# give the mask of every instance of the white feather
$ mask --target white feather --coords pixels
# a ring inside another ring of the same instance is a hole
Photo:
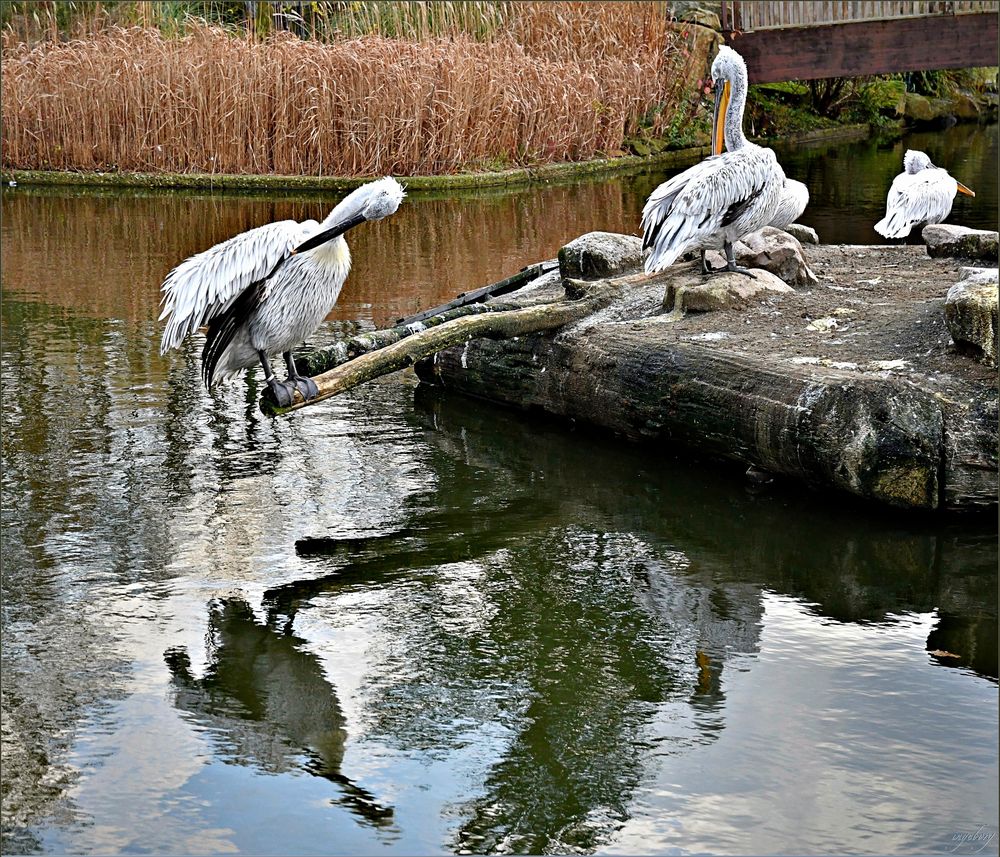
[[[906,238],[915,225],[940,223],[949,216],[957,190],[957,181],[941,168],[935,167],[925,153],[909,150],[904,157],[904,172],[896,176],[888,192],[885,216],[874,225],[874,229],[886,238]]]
[[[723,45],[713,63],[712,76],[717,86],[722,79],[729,80],[732,90],[731,100],[725,116],[724,134],[728,151],[708,158],[657,187],[646,202],[642,213],[643,245],[651,250],[644,263],[647,274],[663,270],[683,254],[692,250],[719,248],[769,224],[777,211],[786,178],[772,150],[750,143],[743,134],[742,123],[748,83],[745,63],[736,51]]]
[[[784,184],[778,208],[776,213],[768,225],[782,229],[797,221],[807,206],[809,199],[809,191],[805,184],[795,180],[786,178]]]
[[[342,233],[310,250],[292,255],[292,251],[308,238],[361,216],[366,220],[378,220],[395,212],[406,193],[394,178],[387,177],[366,184],[347,195],[321,224],[311,219],[301,223],[291,220],[272,223],[243,232],[183,261],[168,274],[162,286],[163,309],[159,320],[167,320],[161,342],[161,354],[180,345],[184,338],[225,311],[245,289],[275,272],[265,284],[257,306],[244,321],[220,358],[211,381],[225,380],[258,361],[260,351],[269,355],[288,352],[316,329],[335,303],[351,267],[350,252]]]

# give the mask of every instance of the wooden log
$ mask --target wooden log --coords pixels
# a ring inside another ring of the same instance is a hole
[[[262,397],[260,407],[265,414],[277,415],[312,405],[364,383],[405,368],[444,349],[480,338],[510,338],[558,327],[580,319],[613,301],[628,283],[635,280],[635,276],[618,279],[592,282],[570,281],[565,299],[518,309],[465,315],[416,333],[359,356],[313,378],[319,389],[319,395],[306,403],[297,392],[295,402],[287,408],[278,407],[269,397]],[[472,309],[464,307],[451,312],[459,312]]]
[[[477,289],[459,294],[453,301],[398,320],[394,327],[358,335],[324,348],[301,354],[295,357],[296,367],[300,373],[311,377],[328,371],[362,354],[379,349],[426,329],[469,315],[519,308],[514,305],[495,302],[487,304],[486,301],[522,288],[543,274],[556,269],[559,265],[555,259],[524,267],[513,276]]]

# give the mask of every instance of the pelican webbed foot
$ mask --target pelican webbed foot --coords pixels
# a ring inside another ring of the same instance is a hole
[[[282,382],[275,377],[267,355],[264,351],[257,351],[258,358],[264,370],[268,390],[262,395],[270,397],[274,404],[281,408],[290,407],[294,402],[296,389],[300,389],[292,377]]]
[[[305,401],[315,398],[319,395],[318,387],[312,378],[299,374],[295,366],[291,351],[287,351],[283,355],[288,372],[288,377],[286,383],[289,384],[300,393]]]
[[[272,377],[266,381],[268,390],[263,394],[269,396],[278,407],[285,408],[290,407],[294,402],[296,387],[294,383],[289,381],[278,381],[276,378]]]

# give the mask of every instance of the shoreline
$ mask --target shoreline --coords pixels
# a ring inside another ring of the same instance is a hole
[[[109,187],[158,189],[183,189],[233,191],[262,190],[327,191],[349,191],[371,180],[374,176],[344,177],[183,173],[90,172],[4,169],[0,170],[0,179],[6,189],[13,180],[18,186]],[[563,162],[498,171],[475,172],[435,175],[397,176],[410,192],[453,190],[469,190],[492,187],[515,187],[554,181],[572,181],[585,176],[630,174],[664,166],[670,166],[708,155],[708,145],[666,151],[647,156],[627,155],[576,162]],[[766,145],[780,145],[842,139],[862,139],[870,135],[872,129],[864,123],[815,130],[766,140]]]

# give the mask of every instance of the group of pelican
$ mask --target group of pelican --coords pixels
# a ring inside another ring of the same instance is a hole
[[[722,45],[711,67],[716,96],[711,156],[657,187],[646,202],[642,215],[643,247],[651,250],[644,265],[648,274],[663,270],[685,253],[700,249],[703,273],[738,272],[753,277],[751,272],[736,265],[732,245],[739,238],[765,226],[786,227],[796,220],[808,203],[808,190],[802,183],[786,178],[772,150],[748,142],[742,129],[748,82],[747,68],[739,53]],[[905,238],[916,224],[941,223],[950,212],[956,193],[976,195],[942,169],[934,166],[925,153],[910,150],[904,156],[904,172],[895,178],[888,194],[886,216],[873,227],[886,238]],[[704,255],[707,249],[724,249],[728,263],[720,269],[709,268]]]
[[[307,400],[319,395],[315,382],[297,373],[291,349],[316,329],[335,304],[350,268],[351,256],[343,234],[358,225],[394,214],[405,195],[397,180],[387,177],[361,186],[342,200],[323,222],[283,220],[246,231],[182,262],[168,274],[162,288],[164,329],[160,353],[179,346],[188,335],[207,325],[201,365],[205,381],[210,386],[260,362],[273,399],[282,407],[292,404],[296,390]],[[797,220],[810,198],[804,184],[787,178],[773,151],[749,142],[743,131],[743,117],[749,85],[745,60],[731,48],[722,45],[711,67],[716,96],[710,157],[659,185],[646,201],[641,218],[646,273],[660,272],[686,253],[700,251],[703,274],[731,272],[755,276],[736,262],[733,246],[741,237],[767,226],[783,228]],[[904,238],[917,223],[939,223],[948,216],[956,192],[975,195],[921,152],[907,151],[904,160],[905,171],[894,180],[888,195],[886,216],[873,227],[886,238]],[[282,353],[287,367],[287,381],[276,380],[269,358]],[[708,249],[724,251],[726,265],[712,269],[704,256]]]

